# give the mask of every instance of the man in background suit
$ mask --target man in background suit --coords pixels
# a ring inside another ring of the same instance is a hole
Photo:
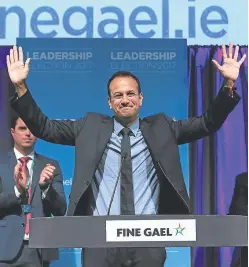
[[[239,215],[248,216],[248,172],[244,172],[236,176],[236,178],[234,190],[232,199],[229,210],[229,215]],[[247,267],[248,265],[248,247],[236,247],[234,250],[231,266],[232,267]]]
[[[29,239],[29,219],[32,217],[38,217],[63,216],[66,211],[66,202],[63,187],[63,183],[62,174],[59,165],[56,161],[36,153],[34,149],[36,138],[27,127],[20,117],[14,117],[11,123],[11,133],[14,140],[14,150],[8,153],[5,166],[1,163],[0,176],[1,174],[0,189],[0,267],[20,266],[21,267],[37,267],[41,266],[41,251],[36,249],[31,249],[28,247]],[[42,249],[43,266],[49,266],[49,262],[58,259],[58,253],[57,249]]]
[[[245,56],[238,62],[238,45],[233,56],[233,44],[230,44],[228,53],[223,45],[223,56],[224,62],[221,67],[215,60],[214,63],[225,79],[224,83],[218,95],[211,106],[202,116],[179,121],[173,120],[163,113],[157,114],[141,119],[138,114],[143,102],[139,79],[134,75],[126,71],[117,72],[108,81],[108,104],[114,113],[114,117],[93,113],[87,113],[85,117],[74,121],[70,120],[50,120],[38,107],[26,85],[26,81],[29,71],[29,58],[24,65],[22,48],[14,47],[7,58],[8,73],[18,93],[11,100],[12,106],[36,136],[47,141],[59,144],[75,146],[76,152],[76,163],[71,195],[68,211],[68,215],[90,215],[97,216],[101,215],[182,214],[190,213],[189,200],[182,173],[179,154],[178,145],[194,141],[200,138],[210,135],[220,128],[222,124],[239,101],[239,97],[234,90],[234,82],[239,74],[239,68],[244,60]],[[166,255],[164,248],[114,248],[112,249],[84,249],[82,260],[84,267],[119,267],[123,266],[142,267],[160,267],[164,266]]]

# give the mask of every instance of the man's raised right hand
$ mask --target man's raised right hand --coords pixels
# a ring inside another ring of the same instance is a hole
[[[19,96],[23,95],[27,90],[27,88],[25,82],[27,78],[29,71],[30,58],[28,58],[24,65],[23,56],[23,51],[21,47],[17,48],[15,45],[12,50],[11,48],[10,50],[10,54],[6,56],[7,65],[9,76],[12,82],[16,88]]]

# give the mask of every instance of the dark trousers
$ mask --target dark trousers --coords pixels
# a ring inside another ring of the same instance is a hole
[[[85,267],[153,267],[163,267],[166,259],[166,253],[165,248],[87,248],[82,250],[82,265]]]
[[[49,267],[49,263],[43,263],[43,265],[41,264],[41,260],[39,255],[37,249],[32,249],[28,247],[28,242],[27,244],[25,240],[18,254],[14,260],[10,262],[0,262],[0,267],[44,267]]]

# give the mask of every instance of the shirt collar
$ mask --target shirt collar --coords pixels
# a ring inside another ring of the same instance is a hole
[[[22,157],[26,157],[21,153],[14,147],[14,152],[17,159],[18,160]],[[33,151],[28,155],[26,156],[30,157],[33,161],[34,159],[34,151]]]
[[[132,132],[134,135],[135,136],[137,135],[139,128],[139,118],[137,118],[137,119],[133,124],[128,127]],[[125,126],[121,125],[114,117],[114,131],[118,136],[119,134],[124,127]]]

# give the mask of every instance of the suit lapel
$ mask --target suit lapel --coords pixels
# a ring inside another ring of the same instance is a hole
[[[159,148],[156,141],[157,139],[153,131],[152,131],[150,123],[140,119],[140,128],[142,132],[142,134],[147,145],[149,149],[151,155],[153,159],[157,162],[159,161],[159,156],[158,158],[157,152],[161,151],[160,150],[160,146]],[[153,150],[153,154],[152,152]]]
[[[44,165],[41,158],[40,157],[37,153],[35,153],[34,162],[33,173],[32,177],[31,192],[31,202],[32,202],[34,194],[40,179],[40,175],[44,166]]]
[[[9,152],[9,165],[11,172],[13,169],[13,172],[15,167],[17,163],[16,155],[15,157],[14,151],[10,151],[12,152]]]
[[[97,152],[97,160],[96,164],[98,164],[103,154],[107,144],[110,138],[113,131],[114,124],[113,122],[113,118],[109,118],[103,120],[100,126],[99,133]]]
[[[8,171],[10,179],[11,179],[10,183],[12,184],[10,185],[15,185],[14,176],[14,169],[17,164],[17,161],[14,151],[12,151],[8,153],[9,161],[8,163],[9,165]]]

